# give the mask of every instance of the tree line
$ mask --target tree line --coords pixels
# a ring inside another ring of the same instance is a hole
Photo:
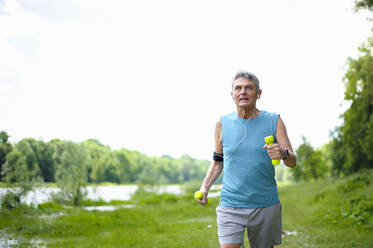
[[[108,146],[101,144],[97,139],[90,139],[79,143],[57,139],[46,142],[32,138],[25,138],[14,144],[9,142],[9,134],[5,131],[0,131],[0,180],[7,192],[0,197],[0,205],[4,208],[13,208],[19,206],[27,193],[44,183],[55,183],[60,191],[52,197],[54,201],[79,205],[86,196],[86,187],[88,183],[96,183],[109,182],[113,183],[151,185],[187,183],[196,180],[201,181],[209,166],[210,162],[206,160],[200,160],[184,155],[177,159],[167,155],[160,157],[150,157],[137,151],[133,151],[126,149],[113,150]]]
[[[101,144],[98,140],[92,139],[79,143],[57,139],[46,142],[32,138],[25,138],[14,144],[9,143],[9,136],[4,130],[0,134],[0,181],[4,181],[4,177],[8,175],[18,167],[23,167],[30,173],[44,182],[54,182],[69,175],[78,175],[85,178],[87,183],[96,183],[107,182],[127,184],[133,183],[150,184],[173,184],[186,182],[197,179],[202,180],[210,163],[208,160],[198,160],[186,155],[184,155],[177,159],[167,155],[160,157],[150,157],[137,151],[133,151],[122,148],[118,150],[113,150],[108,146]]]

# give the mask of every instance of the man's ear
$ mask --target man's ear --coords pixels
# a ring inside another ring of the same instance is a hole
[[[231,96],[234,101],[234,99],[233,92],[231,92]]]
[[[262,91],[263,90],[258,90],[257,93],[257,99],[259,99],[261,97]]]

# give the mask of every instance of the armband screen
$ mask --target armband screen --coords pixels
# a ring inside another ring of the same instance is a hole
[[[223,154],[221,154],[214,152],[213,155],[213,160],[216,161],[223,161],[224,159]]]

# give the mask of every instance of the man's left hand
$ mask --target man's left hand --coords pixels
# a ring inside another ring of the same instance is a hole
[[[275,143],[276,144],[268,145],[266,144],[264,145],[264,149],[267,149],[267,152],[271,159],[280,159],[280,160],[284,158],[285,154],[283,149],[281,148],[279,144]]]

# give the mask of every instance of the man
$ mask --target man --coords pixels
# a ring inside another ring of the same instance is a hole
[[[286,127],[278,114],[256,109],[256,103],[263,91],[259,88],[259,80],[254,74],[242,71],[236,74],[233,80],[231,95],[237,107],[237,111],[222,117],[217,122],[215,130],[215,149],[212,163],[208,170],[200,190],[203,194],[203,198],[197,201],[203,204],[207,203],[208,192],[213,183],[219,176],[224,168],[223,185],[220,203],[216,210],[217,216],[219,242],[222,248],[238,248],[244,245],[244,233],[246,227],[251,248],[267,248],[281,244],[281,229],[282,225],[281,208],[275,178],[275,169],[270,160],[275,159],[282,159],[285,165],[292,168],[296,166],[296,157],[286,132]],[[273,135],[276,142],[272,145],[265,144],[264,137]]]

